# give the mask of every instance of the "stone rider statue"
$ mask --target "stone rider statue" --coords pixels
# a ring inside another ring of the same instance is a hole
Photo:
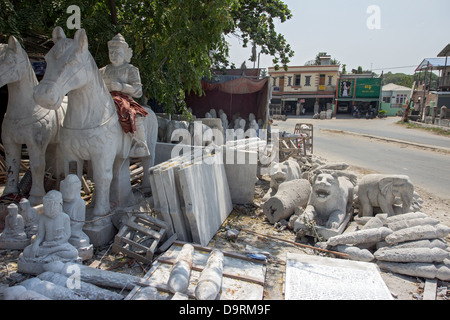
[[[121,34],[117,34],[112,40],[108,41],[109,57],[111,64],[99,69],[105,83],[112,96],[117,108],[120,122],[124,131],[133,134],[133,145],[130,153],[130,157],[144,157],[150,154],[147,144],[144,123],[144,117],[148,114],[146,110],[136,102],[133,98],[140,98],[142,95],[142,87],[139,70],[130,63],[132,52],[124,38]]]

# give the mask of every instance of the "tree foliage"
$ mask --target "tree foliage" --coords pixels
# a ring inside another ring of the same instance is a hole
[[[6,43],[8,35],[14,35],[20,39],[27,34],[38,33],[50,37],[52,31],[55,26],[61,26],[70,38],[76,30],[67,30],[66,22],[70,15],[66,10],[71,5],[78,5],[81,10],[81,27],[85,29],[89,39],[89,48],[99,67],[109,64],[107,42],[120,31],[134,52],[131,63],[139,68],[146,97],[164,105],[167,112],[175,112],[183,106],[185,94],[192,91],[201,95],[201,78],[210,76],[211,68],[223,68],[229,66],[229,47],[226,40],[227,36],[237,36],[242,38],[244,48],[250,41],[260,48],[261,53],[273,56],[274,65],[286,67],[293,52],[283,36],[275,31],[275,19],[283,22],[291,18],[291,12],[281,0],[107,0],[100,1],[86,0],[3,0],[0,4],[0,41]]]
[[[410,88],[412,88],[414,81],[419,81],[423,82],[425,80],[428,85],[430,85],[430,89],[437,89],[439,78],[439,76],[434,73],[427,72],[427,74],[424,72],[419,72],[415,75],[410,75],[402,73],[397,73],[387,72],[389,73],[384,73],[383,78],[383,85],[387,84],[392,83]]]

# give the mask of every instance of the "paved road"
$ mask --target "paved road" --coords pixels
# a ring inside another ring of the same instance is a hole
[[[343,119],[317,120],[301,118],[291,118],[286,121],[276,121],[274,127],[282,131],[293,132],[296,123],[302,122],[314,124],[314,154],[321,156],[330,161],[343,161],[351,165],[364,168],[371,172],[398,174],[408,174],[415,185],[425,189],[444,199],[450,199],[450,152],[439,152],[426,148],[420,148],[404,143],[398,143],[398,139],[414,143],[418,143],[432,147],[448,148],[450,151],[450,138],[439,136],[419,129],[407,129],[394,123],[400,118],[396,118],[365,120],[367,119]],[[389,141],[394,138],[396,142],[388,142],[370,138],[370,136],[385,137]],[[338,133],[339,131],[353,132],[357,135]]]

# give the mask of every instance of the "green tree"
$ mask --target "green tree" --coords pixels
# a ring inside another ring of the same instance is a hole
[[[55,25],[63,27],[68,37],[72,37],[76,30],[67,30],[66,22],[70,14],[66,12],[68,5],[78,5],[81,10],[81,27],[85,29],[89,40],[89,48],[99,68],[109,63],[107,41],[120,32],[125,38],[134,52],[131,63],[139,68],[146,97],[164,105],[167,112],[185,111],[184,102],[185,94],[192,91],[201,95],[201,78],[211,77],[211,68],[229,68],[229,46],[226,40],[228,36],[238,36],[242,41],[245,48],[249,42],[255,43],[262,54],[272,55],[275,67],[282,66],[286,69],[293,52],[283,36],[275,31],[275,20],[285,21],[291,18],[291,12],[281,0],[213,0],[105,0],[101,1],[85,0],[3,0],[0,5],[0,41],[6,43],[8,35],[14,35],[21,39],[28,34],[37,33],[49,37]]]

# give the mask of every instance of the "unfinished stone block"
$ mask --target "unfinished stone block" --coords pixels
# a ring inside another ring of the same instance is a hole
[[[79,273],[81,280],[101,287],[131,290],[143,279],[132,275],[94,268],[85,265],[72,263],[65,263],[58,261],[45,265],[45,271],[49,271],[61,274],[68,277],[73,276],[74,272]]]
[[[350,232],[335,236],[328,239],[327,244],[330,246],[334,246],[342,244],[354,245],[361,244],[370,243],[374,243],[382,241],[389,235],[393,232],[393,231],[385,227],[381,227],[383,228],[375,229],[360,230],[358,231]]]
[[[392,216],[388,216],[386,223],[391,223],[405,220],[409,220],[421,218],[425,218],[429,217],[428,215],[422,212],[408,212],[410,213],[406,213]]]
[[[77,282],[61,274],[47,271],[37,276],[40,280],[48,281],[58,286],[67,287],[72,290],[76,293],[90,300],[122,300],[124,297],[116,292],[101,288],[93,284],[78,280]],[[72,285],[72,287],[68,286]]]
[[[445,250],[437,248],[383,248],[378,250],[374,254],[375,258],[380,261],[403,262],[424,262],[429,263],[438,262],[442,262],[449,257],[449,252]]]
[[[434,226],[439,224],[441,222],[437,219],[436,219],[428,217],[426,218],[420,218],[409,220],[401,220],[396,222],[392,222],[387,224],[387,227],[394,231],[411,227],[422,225],[430,225]]]
[[[201,300],[214,300],[219,293],[222,286],[223,276],[223,271],[224,255],[220,250],[216,249],[211,252],[205,267],[201,273],[195,290],[195,295],[196,299]]]
[[[72,290],[64,286],[57,285],[51,282],[45,280],[41,280],[38,278],[30,278],[20,283],[20,285],[26,288],[26,289],[34,291],[42,295],[54,300],[86,300],[88,299],[76,293]]]
[[[429,225],[421,225],[403,229],[394,232],[386,237],[385,241],[389,244],[395,244],[403,242],[423,239],[427,239],[442,238],[446,236],[450,233],[450,228],[442,224],[439,224],[435,226]]]
[[[361,261],[370,262],[374,260],[374,256],[370,251],[366,249],[362,249],[354,246],[344,245],[337,245],[335,248],[337,251],[343,253],[348,254],[350,259],[353,260]]]
[[[427,263],[400,263],[392,262],[378,261],[377,264],[380,268],[380,269],[391,272],[410,276],[417,277],[432,279],[436,278],[440,280],[446,281],[450,281],[450,268],[449,268],[443,264],[438,264],[438,265]]]
[[[448,248],[447,243],[444,239],[425,239],[423,240],[409,241],[400,243],[395,245],[391,245],[384,241],[377,243],[377,249],[384,248],[384,247],[397,248],[437,248],[444,249],[444,250]]]
[[[9,287],[4,290],[3,295],[3,300],[51,300],[50,298],[43,295],[32,290],[28,290],[28,289],[21,285],[14,285],[16,286]]]
[[[168,286],[173,293],[179,292],[182,293],[186,291],[189,285],[190,278],[193,259],[194,251],[194,247],[190,244],[185,244],[182,248],[177,257],[171,269],[169,278],[168,282]]]
[[[277,193],[263,204],[263,212],[271,224],[275,223],[283,219],[288,219],[294,212],[296,207],[305,207],[311,194],[311,186],[308,180],[304,179],[296,179],[282,183],[278,188]]]
[[[383,227],[387,220],[387,214],[378,214],[368,220],[361,229],[362,230],[377,228],[379,228]]]

